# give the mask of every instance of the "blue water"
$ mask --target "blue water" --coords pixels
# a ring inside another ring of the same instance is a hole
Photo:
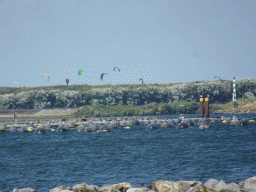
[[[171,128],[161,128],[149,130],[144,127],[137,126],[130,129],[118,128],[106,133],[99,133],[95,132],[85,133],[81,133],[76,130],[70,130],[66,133],[51,132],[47,130],[47,133],[43,135],[35,135],[31,133],[11,133],[8,131],[0,133],[0,192],[11,191],[16,187],[18,188],[31,187],[41,192],[46,192],[53,188],[63,185],[70,186],[80,183],[94,184],[100,187],[105,184],[113,184],[121,182],[129,182],[135,186],[153,184],[153,182],[162,179],[175,181],[182,180],[196,180],[204,182],[211,178],[222,180],[229,183],[233,181],[238,182],[244,181],[249,177],[256,175],[256,123],[251,123],[246,127],[237,127],[226,124],[212,124],[211,128],[201,130],[196,126],[185,129],[176,129],[176,125]],[[256,115],[255,113],[248,115],[238,115],[236,116],[249,118]],[[197,117],[200,115],[187,115],[187,117]],[[178,118],[174,115],[164,117],[173,118]],[[232,115],[224,115],[227,117]]]

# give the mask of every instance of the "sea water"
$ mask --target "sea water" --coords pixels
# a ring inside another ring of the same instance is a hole
[[[175,125],[170,128],[146,129],[146,127],[136,126],[127,129],[120,127],[111,130],[111,132],[99,133],[95,131],[85,133],[81,133],[76,130],[69,130],[65,133],[53,132],[47,130],[46,134],[40,135],[35,135],[32,133],[12,133],[8,131],[0,132],[0,192],[11,191],[15,188],[19,188],[30,187],[41,192],[46,192],[53,188],[63,185],[71,187],[76,184],[83,183],[96,185],[100,187],[105,184],[115,184],[121,182],[129,182],[134,186],[141,186],[151,184],[158,180],[169,180],[173,181],[188,180],[197,180],[204,183],[211,178],[219,180],[224,180],[227,184],[233,181],[238,182],[243,181],[252,176],[256,176],[256,123],[251,123],[247,126],[243,127],[237,127],[227,124],[222,124],[212,124],[212,127],[208,129],[199,129],[197,125],[184,129],[176,129],[177,125]],[[256,115],[256,114],[239,114],[238,117],[248,118]],[[177,117],[177,115],[163,116],[171,119]],[[186,117],[199,117],[199,115],[186,115]],[[234,115],[224,115],[227,117]]]

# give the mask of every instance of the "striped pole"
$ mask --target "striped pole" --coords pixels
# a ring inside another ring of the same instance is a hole
[[[235,77],[233,77],[233,100],[232,98],[233,102],[236,102],[236,92],[235,81]]]
[[[233,77],[233,99],[232,97],[233,103],[233,108],[237,108],[238,106],[238,104],[236,102],[236,92],[235,81],[235,77]]]

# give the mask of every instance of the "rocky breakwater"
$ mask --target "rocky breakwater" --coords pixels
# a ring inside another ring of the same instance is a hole
[[[82,119],[71,119],[67,121],[66,119],[57,120],[48,122],[36,120],[37,121],[29,121],[21,122],[17,121],[13,123],[6,122],[0,125],[0,132],[5,132],[3,131],[9,130],[13,132],[25,133],[32,132],[35,134],[46,134],[45,130],[49,129],[50,131],[65,132],[69,129],[78,129],[79,132],[89,132],[93,131],[102,132],[109,132],[113,129],[115,129],[118,127],[130,128],[131,127],[142,126],[148,129],[169,128],[173,128],[174,126],[178,129],[188,128],[197,126],[201,129],[207,129],[213,126],[211,124],[221,123],[225,123],[229,124],[233,126],[246,126],[250,123],[254,123],[256,120],[240,119],[235,116],[226,118],[223,116],[219,118],[186,118],[182,114],[179,118],[175,119],[157,118],[159,117],[149,118],[134,117],[124,118],[116,118],[118,119],[110,118],[104,119],[100,118]]]
[[[133,186],[130,182],[126,182],[115,184],[110,185],[110,184],[103,185],[101,188],[95,185],[89,185],[85,183],[77,184],[72,187],[65,186],[61,186],[51,189],[50,192],[256,192],[256,176],[247,179],[239,183],[233,182],[229,183],[225,183],[223,180],[219,181],[214,179],[210,179],[203,184],[202,182],[198,181],[179,181],[159,180],[154,182],[153,185],[141,186]],[[25,188],[19,189],[15,188],[12,192],[37,192],[36,189],[29,188]]]

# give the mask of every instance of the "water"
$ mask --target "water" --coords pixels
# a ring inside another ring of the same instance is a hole
[[[228,183],[233,181],[240,182],[256,174],[256,123],[250,123],[248,127],[237,127],[226,124],[212,124],[212,128],[200,130],[197,125],[186,129],[176,129],[176,125],[171,128],[161,128],[149,130],[144,127],[131,127],[131,129],[118,128],[106,133],[99,133],[95,132],[85,133],[80,133],[76,130],[70,130],[66,133],[60,133],[47,131],[45,135],[35,135],[31,133],[11,133],[8,131],[0,133],[0,192],[11,191],[15,188],[31,187],[41,192],[49,191],[51,189],[62,185],[71,186],[80,183],[94,184],[100,187],[105,184],[113,184],[121,182],[130,182],[134,186],[153,184],[153,182],[162,179],[175,181],[182,180],[196,180],[204,182],[211,178],[219,180],[223,180]],[[240,114],[239,117],[251,117],[256,116],[256,114]],[[177,118],[177,115],[164,116],[170,118]],[[187,115],[187,117],[199,117],[199,115]],[[227,117],[232,115],[224,115]]]

